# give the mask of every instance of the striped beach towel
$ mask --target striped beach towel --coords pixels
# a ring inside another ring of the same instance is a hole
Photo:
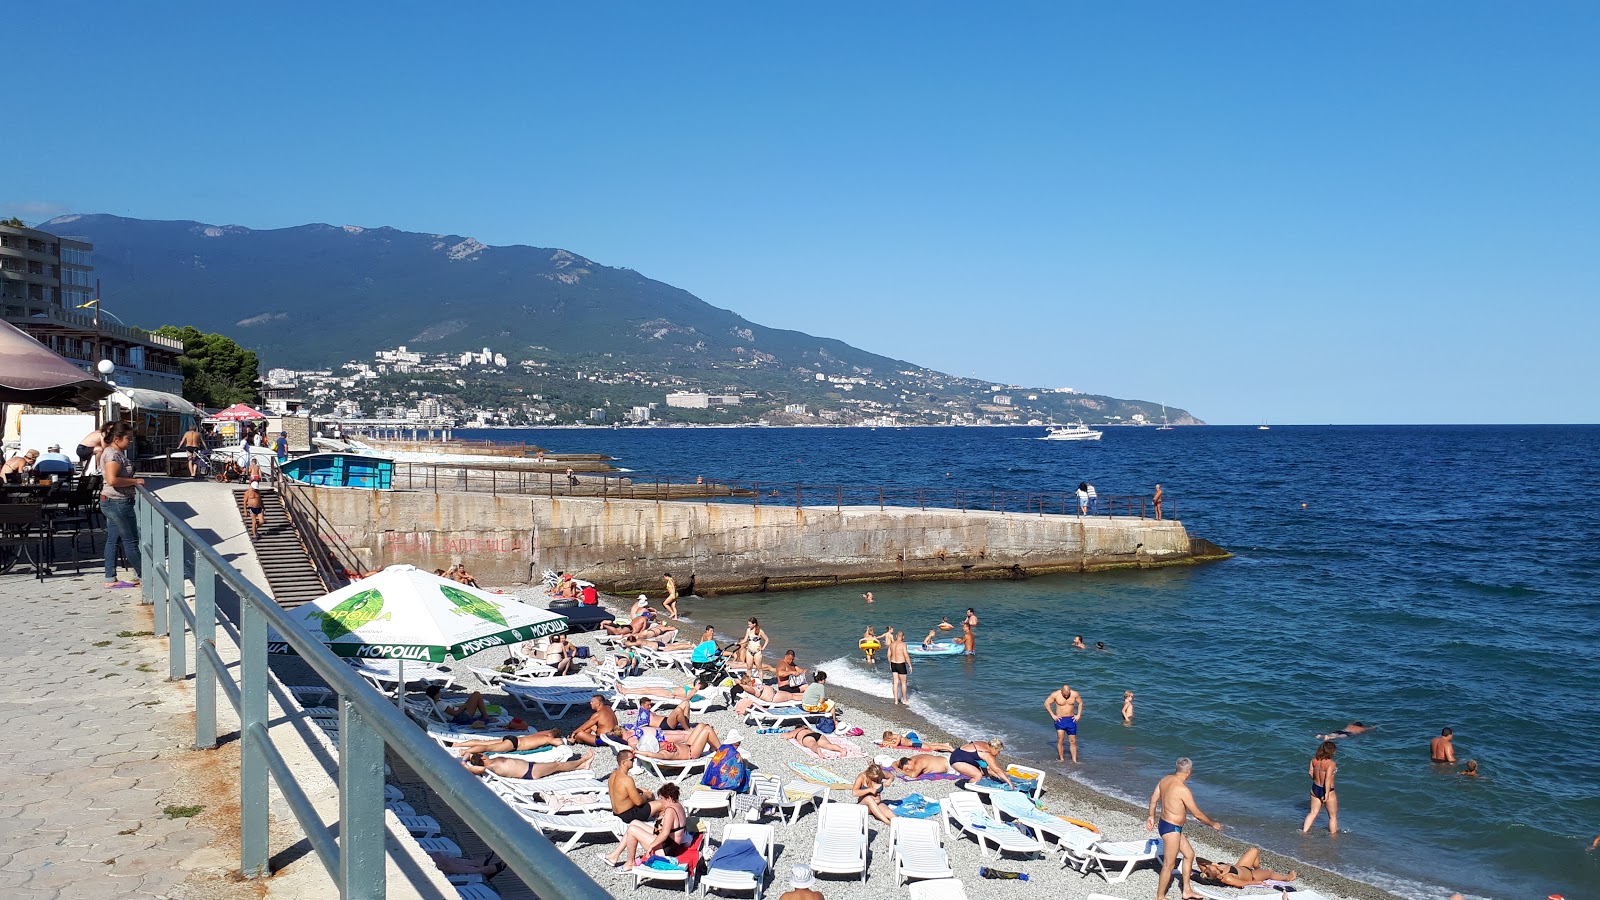
[[[804,780],[834,789],[849,788],[851,783],[825,767],[807,763],[794,762],[788,765]]]

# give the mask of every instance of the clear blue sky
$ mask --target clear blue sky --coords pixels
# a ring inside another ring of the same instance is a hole
[[[470,235],[488,243],[563,247],[610,265],[629,266],[767,325],[796,328],[962,375],[1164,401],[1216,422],[1600,422],[1600,3],[1274,2],[1094,4],[357,4],[21,4],[7,10],[7,135],[0,153],[0,212],[33,221],[70,210],[272,228],[317,221]]]

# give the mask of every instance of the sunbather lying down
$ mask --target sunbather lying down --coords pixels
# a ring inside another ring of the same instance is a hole
[[[548,746],[558,746],[566,743],[559,728],[552,728],[544,731],[495,739],[473,739],[457,742],[450,748],[459,755],[491,753],[503,753],[532,750]]]
[[[945,774],[951,772],[947,757],[930,754],[920,754],[913,756],[900,758],[895,765],[896,772],[905,779],[913,779],[930,774]]]
[[[1260,848],[1252,847],[1241,856],[1237,863],[1231,865],[1197,859],[1196,866],[1199,876],[1230,887],[1245,887],[1261,885],[1271,881],[1292,882],[1298,877],[1296,870],[1283,875],[1260,865]]]
[[[947,743],[923,741],[915,732],[909,732],[902,734],[891,731],[885,731],[882,740],[878,742],[878,746],[891,749],[912,749],[927,752],[949,753],[955,749],[953,745]]]
[[[708,747],[719,747],[721,742],[714,728],[710,724],[700,723],[687,732],[659,731],[660,738],[654,751],[646,751],[638,739],[629,734],[628,744],[638,755],[657,760],[693,760],[703,755]]]
[[[476,776],[487,772],[506,778],[531,780],[563,772],[587,768],[592,764],[595,752],[591,750],[584,753],[581,757],[563,762],[534,762],[513,757],[498,756],[486,758],[481,754],[473,754],[463,759],[463,765]]]

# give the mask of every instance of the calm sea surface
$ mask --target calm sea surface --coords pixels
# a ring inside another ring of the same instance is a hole
[[[883,584],[868,608],[856,588],[690,601],[686,614],[758,615],[778,644],[822,665],[836,683],[888,696],[886,673],[866,667],[853,645],[866,624],[899,626],[916,640],[941,617],[976,607],[983,621],[977,657],[919,661],[914,672],[914,709],[959,735],[1002,735],[1016,756],[1054,763],[1053,731],[1041,706],[1045,693],[1067,680],[1087,698],[1075,779],[1141,803],[1177,755],[1194,757],[1196,798],[1233,835],[1414,897],[1441,898],[1447,888],[1487,897],[1600,896],[1600,859],[1585,849],[1600,829],[1600,683],[1600,426],[1470,427],[1109,428],[1100,443],[1041,442],[1042,429],[699,429],[498,431],[474,436],[529,440],[556,451],[609,453],[640,475],[1067,491],[1086,478],[1104,495],[1145,493],[1161,481],[1189,530],[1234,551],[1238,558],[1206,566],[963,584]],[[1317,735],[1353,720],[1378,725],[1377,731],[1339,743],[1341,835],[1298,832],[1308,806],[1306,768]],[[1428,739],[1453,726],[1459,760],[1478,759],[1484,776],[1470,780],[1428,763]],[[1137,693],[1135,725],[1124,728],[1118,711],[1124,689]],[[1071,651],[1071,637],[1079,633],[1110,652]]]

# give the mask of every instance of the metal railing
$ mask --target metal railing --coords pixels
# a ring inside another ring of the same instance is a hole
[[[979,488],[822,484],[783,482],[708,480],[640,475],[574,474],[505,466],[395,462],[392,489],[429,492],[461,492],[628,500],[745,503],[757,506],[870,506],[1037,514],[1076,515],[1080,509],[1076,493],[1069,491],[1016,491]],[[1090,504],[1087,515],[1177,519],[1177,504],[1165,495],[1159,514],[1150,495],[1100,495]]]
[[[186,631],[194,637],[195,750],[216,748],[216,694],[219,688],[239,714],[241,739],[240,786],[241,873],[248,879],[269,876],[269,780],[275,783],[344,900],[381,900],[385,895],[384,748],[403,758],[454,812],[540,896],[601,899],[611,896],[371,687],[319,641],[297,626],[276,604],[146,488],[137,488],[141,554],[144,560],[143,601],[154,605],[155,635],[168,638],[169,680],[185,680],[189,673]],[[268,732],[268,630],[270,625],[339,696],[339,821],[336,830],[326,827]],[[217,601],[227,591],[239,601],[239,682],[216,650]],[[186,596],[185,571],[192,572],[193,610]]]
[[[275,491],[294,531],[323,584],[331,590],[344,586],[355,576],[360,576],[365,570],[361,560],[314,503],[299,490],[300,485],[284,475],[281,468],[274,468],[273,475]]]

